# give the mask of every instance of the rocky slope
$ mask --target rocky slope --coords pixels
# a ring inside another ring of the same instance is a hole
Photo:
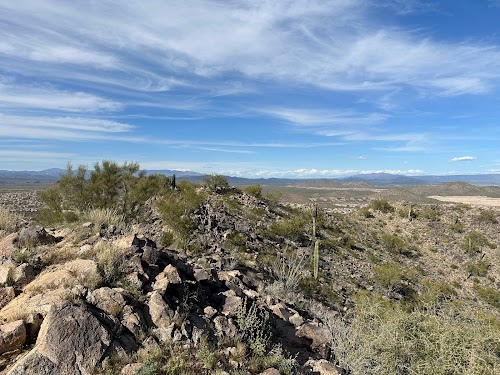
[[[1,370],[7,374],[290,374],[345,374],[333,352],[336,339],[324,315],[347,318],[356,302],[355,295],[360,291],[379,294],[389,301],[413,301],[427,296],[431,286],[444,281],[451,289],[448,294],[473,302],[498,316],[498,310],[477,296],[477,288],[499,288],[500,262],[496,245],[500,240],[496,213],[480,216],[484,209],[453,205],[409,207],[400,203],[397,211],[384,213],[374,209],[345,216],[321,209],[316,221],[317,237],[320,241],[319,278],[313,278],[312,251],[313,246],[311,209],[305,206],[289,207],[231,189],[223,193],[211,193],[190,218],[196,224],[184,243],[165,241],[165,235],[176,229],[159,214],[157,198],[148,202],[149,210],[141,223],[128,227],[100,222],[80,222],[56,228],[41,228],[30,224],[17,232],[0,237],[0,319],[4,322],[0,327]],[[465,236],[472,231],[481,232],[488,240],[469,253],[463,249]],[[487,259],[486,274],[467,266]]]

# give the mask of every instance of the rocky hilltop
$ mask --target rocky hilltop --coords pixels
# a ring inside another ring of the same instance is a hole
[[[451,204],[418,206],[377,199],[357,212],[343,215],[315,206],[291,206],[278,200],[276,196],[264,196],[257,185],[241,190],[230,187],[222,179],[211,179],[203,187],[185,183],[179,187],[167,180],[163,193],[144,197],[140,212],[135,210],[131,221],[116,208],[75,209],[68,202],[60,213],[45,202],[40,216],[22,220],[4,209],[0,223],[0,340],[1,370],[7,374],[451,374],[497,374],[500,368],[500,278],[498,212],[485,208]]]

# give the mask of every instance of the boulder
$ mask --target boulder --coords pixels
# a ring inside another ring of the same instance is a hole
[[[24,228],[20,231],[17,241],[19,247],[30,247],[34,246],[43,245],[53,244],[58,242],[58,238],[48,233],[45,228],[37,229],[30,227]]]
[[[91,292],[87,297],[87,301],[100,309],[104,311],[108,314],[113,316],[117,316],[121,314],[122,310],[127,302],[126,298],[124,296],[124,291],[118,288],[112,289],[108,287],[102,287]]]
[[[123,307],[121,315],[122,315],[121,324],[126,327],[138,340],[142,334],[146,331],[147,327],[143,314],[137,309],[129,305]]]
[[[261,373],[259,374],[262,375],[280,375],[280,373],[277,369],[273,368],[269,368],[267,369]]]
[[[134,363],[126,365],[121,371],[120,374],[123,375],[136,375],[138,372],[144,365],[141,363]]]
[[[218,336],[223,337],[227,337],[232,338],[236,337],[238,331],[236,325],[230,320],[223,316],[217,316],[217,317],[213,319],[215,330]]]
[[[16,295],[14,287],[2,287],[4,288],[0,288],[0,310],[16,297]]]
[[[148,304],[148,311],[152,322],[159,328],[168,328],[172,322],[175,313],[173,309],[163,300],[162,295],[155,291],[151,295]]]
[[[119,331],[117,327],[103,316],[98,316],[87,306],[75,306],[68,303],[61,306],[52,308],[42,324],[35,347],[24,357],[14,364],[7,374],[12,375],[47,375],[51,374],[70,375],[77,375],[92,374],[104,355],[109,349],[119,345],[113,341],[115,332]]]
[[[26,263],[24,263],[20,265],[14,270],[14,276],[13,274],[14,282],[17,284],[24,285],[30,282],[35,278],[36,274],[34,269],[33,266]]]
[[[14,271],[17,266],[16,263],[9,259],[9,260],[4,261],[0,266],[0,285],[6,286],[9,285],[13,285],[14,283]]]
[[[223,293],[221,294],[225,297],[223,306],[222,307],[221,313],[226,316],[231,315],[235,315],[238,311],[242,305],[243,301],[244,300],[240,297],[236,296],[234,292],[230,290]]]
[[[327,327],[319,323],[315,322],[307,322],[300,326],[297,330],[295,335],[299,338],[303,338],[310,342],[309,347],[313,350],[321,353],[326,356],[331,340],[331,334]]]
[[[174,284],[180,284],[182,283],[182,279],[181,279],[177,270],[173,265],[167,265],[163,271],[155,277],[157,281],[164,279],[167,279],[169,283]]]
[[[1,325],[0,328],[0,354],[13,351],[22,348],[22,347],[26,341],[26,328],[24,324],[23,320],[18,320],[13,322]]]
[[[310,367],[310,369],[319,375],[341,375],[341,372],[339,368],[330,362],[324,359],[315,360],[313,359],[309,359],[305,364],[306,367]]]
[[[9,235],[8,235],[4,238],[0,240],[0,257],[8,259],[12,258],[11,257],[13,252],[17,250],[16,243],[18,239],[18,235],[17,233],[13,233]]]

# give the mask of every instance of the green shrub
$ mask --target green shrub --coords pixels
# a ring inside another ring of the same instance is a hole
[[[163,231],[161,235],[159,240],[159,244],[164,247],[168,247],[173,244],[174,240],[174,234],[170,231]]]
[[[254,184],[256,185],[251,185],[247,186],[244,188],[244,192],[257,198],[261,198],[262,196],[262,188],[260,184]]]
[[[285,238],[296,242],[300,242],[304,240],[307,232],[306,224],[308,223],[306,219],[302,216],[297,215],[290,218],[281,219],[271,224],[267,232],[272,237],[280,236]]]
[[[495,224],[498,223],[497,216],[496,218],[496,214],[493,210],[489,209],[488,210],[484,210],[480,212],[478,219],[480,222],[485,223],[491,223]]]
[[[419,216],[432,221],[438,221],[441,215],[439,211],[435,209],[428,207],[430,208],[425,208],[420,211]]]
[[[41,192],[39,198],[43,205],[36,218],[44,224],[53,224],[66,221],[70,222],[75,219],[74,215],[65,216],[64,212],[71,212],[75,213],[96,209],[115,210],[117,214],[122,215],[127,223],[136,220],[140,220],[145,208],[145,202],[154,195],[159,193],[169,185],[168,178],[162,175],[148,175],[144,172],[139,172],[139,165],[135,163],[125,163],[121,165],[111,161],[104,160],[100,163],[95,163],[93,171],[89,172],[85,166],[80,165],[75,172],[69,164],[65,173],[61,176],[57,185]]]
[[[466,270],[473,276],[479,276],[483,277],[486,276],[491,265],[489,261],[485,259],[481,259],[474,262],[470,262],[466,263]]]
[[[381,244],[383,245],[386,250],[393,254],[399,254],[403,253],[408,250],[407,249],[407,245],[405,241],[396,234],[390,234],[384,233],[381,239]]]
[[[489,287],[485,287],[476,286],[475,291],[479,298],[480,298],[487,303],[499,309],[500,309],[500,292],[498,289]]]
[[[222,193],[226,192],[229,188],[229,184],[226,177],[216,174],[212,174],[214,175],[209,175],[204,177],[204,184],[206,188],[210,191],[214,193]]]
[[[366,218],[373,218],[374,216],[369,207],[362,207],[358,212],[360,215]]]
[[[480,252],[484,246],[489,246],[490,244],[486,236],[479,232],[475,231],[471,231],[466,234],[462,243],[462,249],[469,254],[474,254]]]
[[[500,323],[498,319],[481,313],[475,307],[454,302],[444,302],[438,307],[430,305],[425,308],[418,307],[411,310],[399,303],[389,303],[376,296],[361,295],[357,300],[350,324],[332,316],[327,323],[332,335],[332,350],[339,365],[353,375],[375,374],[380,375],[424,374],[443,375],[460,374],[491,375],[498,374],[500,363]]]
[[[464,231],[464,225],[461,221],[460,223],[458,220],[449,226],[455,232],[459,233],[463,233]]]
[[[187,244],[189,237],[198,224],[193,215],[195,210],[199,208],[201,204],[205,199],[205,195],[197,189],[197,186],[186,181],[181,181],[176,190],[166,190],[162,198],[158,203],[158,207],[165,223],[169,228],[177,239],[182,243]]]
[[[374,200],[370,202],[369,207],[373,209],[374,210],[384,213],[389,213],[394,212],[394,208],[387,200],[383,198],[379,198]]]
[[[424,305],[436,305],[444,301],[450,300],[454,298],[457,294],[452,285],[451,285],[445,281],[440,280],[436,281],[432,281],[428,279],[424,279],[422,283],[422,287],[423,291],[419,298],[418,303]]]

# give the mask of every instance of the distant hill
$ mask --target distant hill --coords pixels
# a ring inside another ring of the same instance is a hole
[[[500,185],[500,174],[488,174],[466,175],[433,175],[411,176],[393,174],[383,173],[372,173],[370,174],[360,174],[344,178],[338,179],[338,181],[347,182],[366,182],[372,185],[404,185],[408,186],[427,185],[435,185],[453,182],[463,182],[478,185]]]
[[[378,173],[370,173],[366,174],[359,174],[347,177],[339,178],[317,178],[305,179],[283,178],[248,178],[227,176],[229,183],[235,185],[245,185],[258,183],[264,185],[283,185],[290,184],[295,186],[330,187],[338,187],[348,185],[354,187],[366,184],[378,186],[408,186],[437,185],[445,183],[458,182],[462,182],[477,185],[493,185],[500,186],[500,174],[453,175],[434,175],[410,176],[398,174]],[[40,183],[47,184],[56,182],[63,173],[65,173],[65,169],[54,168],[37,171],[20,171],[0,170],[0,184],[25,183]],[[177,178],[198,182],[202,181],[205,174],[193,171],[167,170],[147,170],[147,174],[160,173],[171,177],[174,173]]]

